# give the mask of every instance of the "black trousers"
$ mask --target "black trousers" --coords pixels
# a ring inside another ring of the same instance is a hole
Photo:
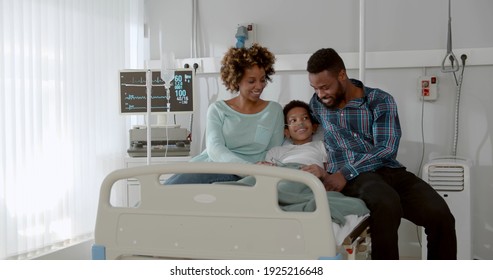
[[[455,220],[443,198],[427,183],[404,168],[390,168],[384,167],[374,172],[368,172],[362,173],[347,183],[342,193],[348,196],[357,197],[365,202],[370,211],[370,230],[372,239],[372,259],[383,259],[388,260],[399,259],[398,240],[398,229],[402,217],[424,228],[427,235],[427,244],[428,259],[457,259],[457,241],[455,227]]]

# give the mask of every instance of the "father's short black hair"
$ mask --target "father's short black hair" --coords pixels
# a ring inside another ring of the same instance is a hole
[[[346,70],[343,60],[335,50],[331,48],[322,48],[317,51],[311,55],[307,63],[307,71],[312,74],[316,74],[321,72],[327,70],[332,73],[337,74],[342,70]]]

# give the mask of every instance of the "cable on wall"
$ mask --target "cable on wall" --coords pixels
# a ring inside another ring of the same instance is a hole
[[[464,70],[465,66],[465,62],[468,56],[464,54],[461,55],[462,69],[461,73],[458,78],[456,74],[460,69],[461,65],[456,57],[453,52],[452,45],[452,29],[451,24],[452,20],[451,11],[451,0],[448,0],[448,23],[447,46],[447,53],[443,59],[442,64],[441,71],[444,73],[453,73],[456,85],[456,103],[455,107],[454,128],[452,156],[456,157],[457,153],[457,146],[459,130],[459,116],[460,98],[463,79]],[[450,66],[446,65],[448,59],[450,62]]]
[[[192,0],[192,20],[191,41],[191,50],[190,48],[192,58],[196,58],[198,57],[197,46],[197,41],[198,11],[198,4],[197,0]],[[190,114],[189,129],[190,132],[188,136],[188,141],[192,141],[193,118],[194,113]],[[194,68],[194,74],[195,74],[198,67],[198,63],[194,63],[192,67]]]
[[[360,0],[359,14],[360,18],[359,27],[360,27],[359,34],[359,77],[360,81],[364,83],[365,78],[366,62],[365,36],[365,0]]]
[[[456,82],[456,104],[455,108],[454,129],[454,136],[452,154],[455,157],[457,154],[457,148],[459,129],[459,122],[460,102],[461,92],[463,80],[464,71],[467,57],[467,55],[463,54],[461,56],[462,66],[461,75],[457,78],[454,71],[454,75]]]
[[[191,56],[192,58],[196,58],[198,56],[197,51],[197,25],[198,9],[198,5],[197,0],[192,0],[192,21],[191,28],[192,26],[191,33]]]

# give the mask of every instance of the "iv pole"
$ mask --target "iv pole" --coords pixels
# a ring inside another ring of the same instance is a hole
[[[151,165],[151,143],[152,143],[150,122],[151,108],[151,103],[152,81],[152,71],[146,67],[147,68],[146,73],[146,91],[147,95],[146,99],[147,103],[146,109],[147,135],[147,165]]]

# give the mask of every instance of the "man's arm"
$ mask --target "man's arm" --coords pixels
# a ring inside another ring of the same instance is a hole
[[[378,104],[372,111],[374,119],[373,123],[371,123],[373,139],[373,147],[365,153],[360,153],[356,154],[353,163],[347,164],[339,170],[345,178],[347,180],[351,180],[361,173],[378,169],[385,165],[386,161],[395,159],[397,154],[398,149],[401,136],[401,130],[397,111],[397,107],[392,97],[388,96],[385,101]]]

